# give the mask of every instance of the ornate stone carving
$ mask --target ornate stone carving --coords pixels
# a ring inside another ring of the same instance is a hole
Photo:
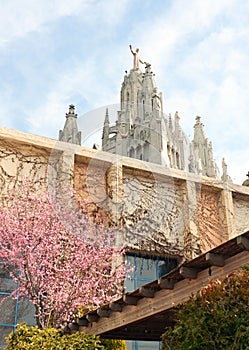
[[[235,198],[234,201],[234,205],[233,203],[234,210],[236,230],[237,231],[237,235],[241,234],[249,230],[249,214],[248,216],[249,210],[249,202],[248,197],[244,196],[246,197],[241,196],[243,197]]]

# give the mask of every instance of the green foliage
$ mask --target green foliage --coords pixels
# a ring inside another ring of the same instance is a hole
[[[60,330],[52,328],[48,328],[41,330],[37,326],[33,327],[28,327],[21,323],[18,327],[15,333],[12,332],[7,338],[7,346],[4,350],[72,350],[105,350],[105,347],[101,343],[98,337],[93,335],[87,335],[79,332],[71,335],[64,334],[64,332]]]
[[[175,327],[166,331],[162,338],[163,342],[163,350],[249,350],[249,271],[247,267],[239,272],[231,274],[222,280],[215,280],[211,282],[194,296],[191,297],[189,301],[184,304],[179,306],[176,312],[177,321]]]
[[[104,349],[107,350],[126,350],[126,342],[123,340],[111,340],[107,339],[109,340],[104,340],[102,344],[104,345]]]

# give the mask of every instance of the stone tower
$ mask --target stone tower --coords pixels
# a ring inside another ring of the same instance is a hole
[[[212,144],[206,137],[203,129],[203,125],[200,121],[200,116],[196,117],[196,123],[194,127],[194,138],[191,143],[185,135],[180,125],[180,118],[177,111],[172,119],[170,114],[166,115],[163,110],[163,99],[162,92],[159,92],[155,79],[155,74],[152,72],[150,63],[145,63],[145,70],[144,74],[136,64],[129,72],[125,74],[121,88],[120,99],[120,108],[115,125],[110,125],[108,109],[106,112],[102,137],[102,149],[105,151],[122,155],[154,163],[160,164],[169,168],[173,168],[187,171],[211,177],[218,177],[217,167],[213,158]]]
[[[66,115],[66,121],[63,130],[59,130],[59,140],[61,141],[68,142],[74,144],[81,145],[81,133],[78,129],[77,122],[77,114],[75,114],[75,108],[73,104],[72,103],[69,107],[69,111]]]

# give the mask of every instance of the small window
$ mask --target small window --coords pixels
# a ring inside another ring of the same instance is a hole
[[[156,256],[139,255],[130,253],[127,253],[126,258],[127,262],[129,266],[133,267],[132,271],[129,274],[125,283],[125,288],[126,292],[130,292],[137,289],[143,285],[156,279],[166,274],[177,266],[178,262],[176,258],[164,258]]]

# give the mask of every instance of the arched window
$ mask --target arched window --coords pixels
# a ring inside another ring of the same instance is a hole
[[[129,109],[130,103],[130,95],[128,90],[126,93],[126,99],[125,103],[126,109]]]
[[[149,161],[149,143],[147,142],[145,142],[144,147],[143,153],[144,155],[144,159],[145,161]]]
[[[137,145],[139,146],[136,148],[136,159],[138,159],[143,160],[142,149],[141,145]]]
[[[135,152],[133,147],[131,147],[129,152],[128,155],[129,157],[134,158],[135,154]]]
[[[176,152],[176,164],[178,169],[180,169],[180,157],[178,152]]]
[[[170,145],[168,143],[167,145],[167,152],[169,160],[169,166],[172,167],[172,161]]]

